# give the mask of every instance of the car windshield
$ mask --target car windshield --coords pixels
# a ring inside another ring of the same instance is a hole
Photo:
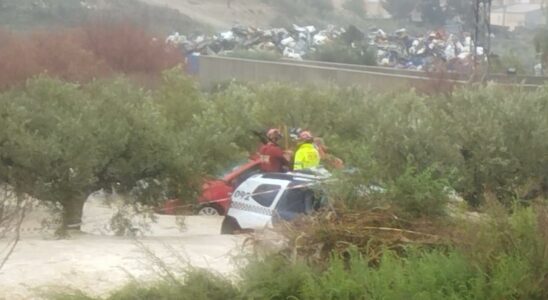
[[[237,162],[233,163],[228,167],[223,169],[215,174],[215,177],[218,178],[222,178],[234,171],[241,166],[245,164],[249,161],[249,159],[245,159]]]

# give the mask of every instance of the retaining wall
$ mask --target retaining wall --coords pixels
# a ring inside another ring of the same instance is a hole
[[[379,92],[408,89],[412,87],[420,89],[429,89],[442,88],[442,85],[465,85],[468,78],[462,74],[452,73],[440,74],[441,78],[436,78],[436,75],[418,71],[389,68],[311,61],[264,61],[216,56],[199,56],[198,78],[203,88],[210,89],[217,84],[233,80],[248,82],[263,83],[271,81],[292,83],[300,85],[320,85],[335,84],[339,86],[357,86]],[[518,76],[510,76],[499,74],[493,74],[487,78],[503,86],[513,86],[518,85],[527,89],[534,89],[548,81],[548,77]]]

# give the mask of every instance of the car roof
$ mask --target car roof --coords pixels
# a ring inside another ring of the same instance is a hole
[[[258,174],[252,177],[255,178],[260,178],[278,180],[292,182],[311,182],[311,183],[319,181],[326,178],[324,178],[308,174],[296,173],[261,173],[263,174]]]
[[[233,180],[237,177],[241,175],[243,173],[256,167],[260,165],[260,160],[249,160],[244,164],[236,167],[229,172],[224,175],[223,180],[227,182],[229,182]]]

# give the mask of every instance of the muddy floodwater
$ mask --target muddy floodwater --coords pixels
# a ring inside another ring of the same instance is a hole
[[[219,234],[222,217],[210,217],[192,216],[185,219],[187,229],[170,237],[164,229],[162,236],[150,236],[136,240],[129,238],[97,235],[73,231],[70,238],[59,240],[39,235],[24,234],[15,251],[0,273],[0,299],[37,299],[37,293],[46,287],[64,286],[81,290],[93,296],[104,296],[114,289],[124,285],[133,277],[139,280],[154,280],[157,269],[152,261],[149,250],[175,270],[181,270],[188,263],[193,266],[207,268],[223,274],[230,274],[234,269],[232,257],[242,243],[243,236],[228,236]],[[6,248],[7,240],[0,240],[0,249]],[[153,228],[158,232],[162,232],[162,228]],[[165,219],[159,223],[166,223]]]

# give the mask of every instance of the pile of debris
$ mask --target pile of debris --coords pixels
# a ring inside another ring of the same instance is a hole
[[[252,27],[237,26],[228,31],[215,34],[211,36],[203,35],[202,34],[189,37],[181,35],[177,32],[167,38],[166,43],[179,46],[185,54],[198,53],[204,55],[222,55],[236,50],[268,51],[280,53],[287,58],[302,60],[303,56],[312,51],[318,46],[322,45],[339,37],[346,30],[329,25],[326,29],[320,30],[313,26],[308,26],[302,27],[294,25],[291,29],[279,28],[275,28],[264,30]]]
[[[381,29],[374,28],[368,32],[369,45],[377,49],[377,60],[379,65],[406,69],[425,70],[429,70],[433,66],[443,64],[448,71],[458,71],[472,67],[473,60],[476,55],[481,59],[484,55],[484,51],[483,47],[474,47],[473,41],[469,33],[462,33],[459,38],[456,34],[447,34],[443,32],[432,32],[422,35],[413,36],[409,35],[406,29],[395,30],[394,34],[388,35]]]
[[[414,36],[409,34],[406,29],[400,29],[389,35],[380,28],[374,28],[365,33],[351,25],[347,29],[330,25],[323,29],[319,29],[314,26],[303,26],[293,25],[292,28],[275,28],[264,30],[252,27],[237,26],[228,31],[215,34],[210,36],[201,34],[190,36],[181,35],[177,32],[167,38],[165,42],[181,48],[185,55],[193,54],[210,55],[226,55],[232,52],[241,50],[276,53],[286,58],[301,60],[317,50],[320,46],[332,43],[342,43],[349,47],[364,47],[376,54],[376,61],[378,65],[397,68],[419,70],[430,70],[441,65],[447,71],[464,71],[471,68],[475,55],[482,57],[484,53],[483,47],[475,47],[470,34],[466,33],[456,34],[447,34],[443,32],[430,32]]]
[[[290,223],[284,223],[277,227],[280,234],[286,238],[288,242],[284,252],[293,259],[306,258],[318,263],[325,261],[334,253],[344,253],[354,247],[361,253],[365,254],[373,261],[380,259],[381,253],[388,248],[395,251],[403,251],[407,245],[434,247],[444,247],[454,244],[453,235],[450,227],[437,225],[433,220],[404,220],[389,210],[385,209],[376,210],[355,212],[343,210],[331,210],[312,216],[307,216]]]

